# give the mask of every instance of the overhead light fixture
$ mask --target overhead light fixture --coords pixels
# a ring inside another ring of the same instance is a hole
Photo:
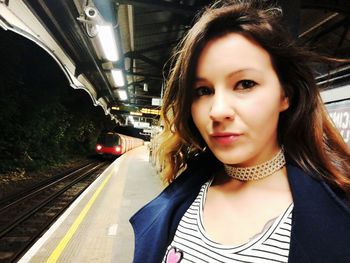
[[[143,85],[143,90],[144,92],[148,92],[148,85],[149,84],[145,83]]]
[[[112,69],[111,72],[115,86],[117,87],[121,87],[125,85],[124,78],[123,74],[121,69]]]
[[[127,100],[128,96],[127,98],[127,94],[126,90],[118,90],[118,93],[120,100]]]
[[[147,114],[160,115],[160,110],[156,109],[153,109],[143,108],[139,111],[142,113]]]
[[[118,61],[119,58],[117,44],[116,42],[113,28],[111,24],[106,24],[108,25],[97,25],[98,32],[98,36],[104,57],[108,60],[113,61]]]
[[[140,112],[132,112],[131,110],[130,114],[133,115],[137,116],[141,116],[144,115]]]

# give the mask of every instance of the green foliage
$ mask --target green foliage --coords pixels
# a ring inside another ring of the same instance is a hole
[[[79,111],[71,111],[62,101],[58,100],[47,103],[44,101],[48,98],[43,98],[41,103],[38,103],[30,107],[24,103],[18,106],[18,99],[7,99],[4,104],[7,110],[1,111],[0,122],[0,152],[2,153],[0,159],[0,172],[4,172],[10,170],[18,168],[23,168],[26,170],[34,170],[51,165],[68,161],[73,156],[84,156],[93,154],[97,136],[103,127],[103,121],[98,121],[97,115],[98,109],[94,107],[93,111],[82,107]],[[79,96],[76,102],[79,103]],[[70,89],[68,86],[63,88]]]
[[[19,37],[0,30],[0,54],[1,58],[0,63],[0,102],[1,107],[0,116],[0,173],[15,170],[35,170],[69,161],[72,158],[94,154],[95,143],[100,130],[111,123],[100,107],[93,107],[91,99],[84,91],[72,89],[61,70],[51,57],[33,43],[24,41],[29,41]]]

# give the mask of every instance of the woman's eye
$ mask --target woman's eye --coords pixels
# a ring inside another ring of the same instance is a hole
[[[199,97],[201,96],[208,95],[212,94],[212,89],[208,87],[199,87],[195,88],[194,92],[195,96]]]
[[[244,90],[252,88],[258,84],[254,81],[250,80],[243,80],[239,81],[236,85],[236,89]]]

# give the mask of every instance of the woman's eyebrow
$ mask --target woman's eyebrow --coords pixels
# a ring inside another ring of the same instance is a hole
[[[259,70],[254,68],[244,68],[242,69],[236,70],[229,73],[225,76],[225,78],[229,78],[237,74],[248,71],[253,71],[259,73],[263,73]],[[205,77],[195,76],[195,82],[203,81],[207,81],[207,79]]]
[[[226,75],[226,78],[228,78],[240,73],[248,71],[253,71],[258,73],[262,73],[261,70],[259,70],[255,68],[245,68],[241,69],[233,71]]]

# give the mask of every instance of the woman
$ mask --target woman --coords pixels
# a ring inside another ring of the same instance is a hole
[[[158,197],[143,208],[131,219],[135,233],[135,262],[350,262],[350,211],[349,207],[350,171],[350,152],[338,132],[333,126],[323,106],[309,63],[321,59],[296,46],[280,26],[281,10],[260,3],[266,1],[231,1],[227,3],[217,3],[207,9],[182,41],[174,57],[163,103],[163,119],[164,123],[163,142],[159,149],[159,155],[164,164],[163,178],[169,185]]]

